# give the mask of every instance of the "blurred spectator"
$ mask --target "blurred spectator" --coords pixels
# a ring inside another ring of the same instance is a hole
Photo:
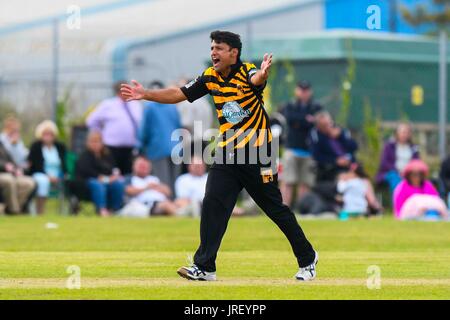
[[[206,97],[203,97],[191,103],[187,100],[177,104],[177,108],[180,116],[180,120],[182,127],[187,129],[191,133],[191,137],[193,141],[203,141],[203,133],[208,129],[212,128],[213,122],[213,110]],[[201,123],[202,127],[201,131],[194,130],[194,125],[195,121]],[[180,81],[179,88],[185,85],[190,81]]]
[[[127,205],[121,210],[120,215],[127,217],[144,217],[166,215],[171,216],[176,214],[179,207],[176,202],[169,201],[169,197],[171,196],[171,189],[166,185],[160,182],[158,177],[150,175],[152,168],[152,163],[147,158],[140,156],[135,159],[133,166],[133,175],[127,180],[126,193],[130,199]]]
[[[407,164],[403,172],[404,179],[398,184],[394,191],[393,200],[395,217],[399,219],[418,219],[430,217],[435,218],[447,218],[448,215],[446,205],[439,196],[437,191],[431,182],[427,180],[428,172],[428,167],[422,160],[414,159]]]
[[[188,173],[182,175],[177,178],[175,185],[176,199],[182,207],[184,212],[180,215],[192,215],[197,217],[200,216],[201,204],[204,197],[207,179],[206,166],[201,157],[197,156],[193,156],[191,162],[188,166]]]
[[[13,116],[9,116],[4,120],[2,133],[0,135],[0,141],[9,154],[13,158],[14,163],[17,167],[22,169],[26,169],[27,163],[28,150],[25,146],[21,138],[21,124],[19,120]]]
[[[376,181],[379,185],[384,182],[388,182],[391,192],[392,192],[401,180],[401,173],[409,162],[410,160],[419,158],[420,157],[417,145],[413,144],[412,139],[412,129],[410,124],[406,123],[402,123],[398,127],[394,138],[390,140],[385,144],[381,157],[379,170],[376,177]]]
[[[292,202],[292,198],[295,186],[297,188],[297,199],[301,198],[304,193],[310,190],[315,181],[315,164],[311,156],[310,148],[309,144],[310,132],[314,125],[314,115],[318,112],[322,110],[321,106],[313,101],[313,93],[310,82],[302,81],[297,84],[295,91],[295,96],[296,100],[287,104],[280,112],[285,117],[287,125],[287,131],[286,148],[283,154],[283,169],[281,189],[284,203],[290,206]]]
[[[181,128],[181,124],[180,119],[176,105],[172,104],[163,104],[155,102],[147,102],[144,106],[143,120],[142,123],[140,140],[143,153],[152,161],[153,169],[154,174],[161,180],[161,182],[167,185],[173,190],[175,181],[181,170],[181,166],[174,164],[171,158],[172,149],[180,142],[171,140],[171,136],[173,131]],[[160,89],[164,87],[160,81],[155,81],[150,84],[150,89]]]
[[[316,127],[311,130],[311,148],[313,157],[317,163],[317,181],[334,181],[336,177],[340,172],[347,171],[352,163],[355,162],[355,158],[354,154],[358,148],[357,143],[353,140],[349,131],[334,125],[331,115],[327,112],[323,111],[316,114]]]
[[[316,185],[312,187],[310,191],[307,192],[297,201],[295,209],[299,211],[302,214],[322,215],[329,214],[333,214],[333,217],[337,213],[339,209],[339,205],[336,198],[337,194],[336,183],[333,181],[319,181]]]
[[[2,202],[4,202],[3,197],[1,191],[0,193],[0,215],[3,215],[5,212],[6,207],[4,203]]]
[[[29,172],[37,183],[36,200],[36,208],[38,213],[41,214],[44,212],[46,199],[50,192],[51,185],[61,186],[63,177],[66,172],[65,160],[66,154],[66,148],[64,144],[56,140],[58,134],[58,130],[54,122],[49,120],[45,120],[36,127],[35,134],[37,140],[33,142],[30,148],[30,152],[28,157],[29,167]]]
[[[1,141],[0,144],[0,190],[2,193],[2,198],[5,203],[7,212],[12,213],[26,212],[24,206],[29,198],[35,187],[34,179],[28,176],[24,176],[23,169],[15,163],[15,160],[5,147]]]
[[[440,187],[443,198],[447,201],[447,206],[450,210],[450,155],[448,155],[444,160],[441,165],[440,171],[439,173]]]
[[[115,166],[115,161],[110,151],[103,143],[101,133],[92,130],[87,137],[87,148],[80,156],[77,162],[77,166],[76,171],[78,178],[85,181],[90,192],[92,200],[96,207],[96,211],[102,216],[109,216],[111,212],[119,210],[122,206],[124,193],[124,183],[119,171]]]
[[[361,165],[357,163],[353,163],[350,167],[348,171],[338,175],[337,190],[342,196],[342,200],[343,204],[341,212],[339,214],[340,219],[345,220],[349,217],[367,215],[380,212],[381,207],[377,200],[371,183],[368,176]]]
[[[124,175],[131,173],[133,150],[138,147],[139,124],[141,123],[142,115],[142,107],[139,101],[125,101],[120,95],[120,87],[122,83],[127,83],[123,81],[116,82],[113,88],[115,96],[111,98],[103,100],[99,105],[88,117],[86,123],[91,130],[101,131],[104,143],[108,148],[117,166]]]

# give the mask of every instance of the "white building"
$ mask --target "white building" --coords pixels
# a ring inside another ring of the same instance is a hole
[[[268,35],[317,31],[324,28],[324,0],[230,0],[219,2],[203,0],[57,0],[16,0],[11,2],[2,2],[0,13],[0,102],[6,102],[21,111],[42,109],[42,117],[51,117],[53,66],[53,44],[55,24],[59,41],[58,52],[58,92],[61,99],[67,90],[71,97],[71,111],[78,115],[111,93],[110,87],[114,80],[134,78],[145,83],[157,79],[170,83],[182,77],[195,77],[202,71],[209,58],[209,33],[219,28],[241,33],[244,45],[242,57],[251,56],[251,39]]]

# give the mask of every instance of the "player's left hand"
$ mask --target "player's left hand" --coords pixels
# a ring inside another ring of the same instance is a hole
[[[260,69],[265,79],[267,79],[269,74],[270,66],[271,68],[273,54],[271,52],[270,56],[268,53],[266,53],[261,64],[261,68]]]

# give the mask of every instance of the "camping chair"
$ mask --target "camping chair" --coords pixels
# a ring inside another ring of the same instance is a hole
[[[88,133],[88,128],[85,126],[72,126],[71,151],[67,152],[66,162],[68,178],[65,184],[67,192],[69,212],[72,215],[80,213],[83,209],[83,202],[91,202],[91,198],[90,193],[84,181],[76,178],[76,163],[80,154],[84,151],[86,138]]]

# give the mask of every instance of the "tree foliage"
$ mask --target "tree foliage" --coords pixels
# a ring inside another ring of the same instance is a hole
[[[430,33],[434,34],[441,30],[445,30],[449,31],[450,25],[450,0],[432,0],[432,7],[422,4],[416,6],[412,10],[407,8],[404,6],[401,7],[401,12],[404,19],[411,25],[417,27],[423,25],[431,25],[431,31]]]

